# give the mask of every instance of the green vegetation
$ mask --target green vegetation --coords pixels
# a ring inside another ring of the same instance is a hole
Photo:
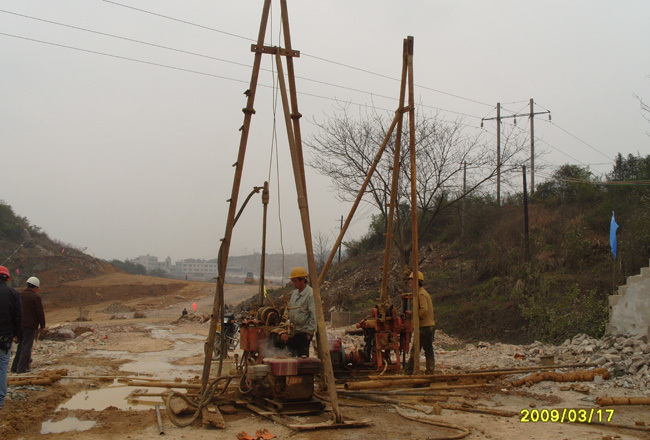
[[[110,260],[110,264],[119,269],[127,273],[137,275],[146,275],[147,273],[146,269],[143,265],[135,263],[128,261],[123,261],[115,259],[111,261]],[[160,276],[158,275],[152,275],[155,276]]]
[[[523,196],[519,193],[505,198],[500,208],[490,196],[470,197],[453,207],[440,212],[434,220],[432,230],[420,243],[419,257],[426,279],[425,286],[434,297],[437,325],[447,333],[471,339],[524,342],[536,339],[552,342],[560,342],[579,333],[600,337],[608,320],[608,296],[631,275],[638,274],[641,267],[647,266],[650,255],[650,156],[618,155],[606,182],[598,181],[588,169],[573,165],[561,166],[550,181],[540,184],[529,202],[529,261],[525,251]],[[367,285],[363,289],[347,288],[341,278],[347,277],[353,285],[350,266],[358,267],[360,256],[375,253],[373,277],[383,248],[382,222],[375,218],[365,238],[346,244],[353,258],[332,269],[328,278],[336,281],[337,289],[326,296],[326,306],[336,305],[349,308],[369,307]],[[618,225],[618,255],[615,261],[609,247],[609,229],[613,211]],[[391,296],[395,299],[404,288],[400,281],[401,267],[394,267],[391,273]],[[379,291],[379,282],[373,285],[375,293]]]

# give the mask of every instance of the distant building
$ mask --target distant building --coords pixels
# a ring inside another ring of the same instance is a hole
[[[216,260],[188,259],[176,261],[172,271],[175,275],[187,276],[194,279],[208,279],[216,277],[218,273],[218,264]]]
[[[127,259],[126,261],[130,262],[144,266],[148,273],[156,269],[160,269],[164,270],[168,272],[171,270],[171,259],[169,256],[163,261],[158,261],[158,257],[149,255],[143,256],[142,255],[130,260]]]
[[[213,281],[218,275],[218,259],[212,259],[208,260],[191,258],[177,261],[173,263],[170,255],[163,261],[159,261],[157,256],[146,254],[126,261],[144,266],[147,271],[161,270],[178,279]],[[285,271],[284,279],[288,276],[288,272],[292,267],[297,265],[306,266],[306,254],[291,254],[287,255],[273,254],[266,257],[266,270],[265,279],[278,282],[283,278],[281,274]],[[226,271],[227,277],[227,282],[244,282],[248,272],[253,272],[256,279],[259,275],[260,253],[230,258]]]

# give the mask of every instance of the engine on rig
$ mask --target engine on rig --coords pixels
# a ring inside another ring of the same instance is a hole
[[[251,318],[243,320],[240,326],[240,346],[244,353],[238,368],[241,372],[240,389],[242,396],[261,406],[283,414],[309,414],[321,411],[325,407],[322,402],[314,399],[315,376],[319,374],[321,369],[321,360],[313,357],[292,357],[285,345],[291,334],[291,326],[287,319],[274,307],[262,307]]]
[[[362,334],[364,339],[364,348],[344,353],[340,340],[330,340],[330,351],[334,370],[338,373],[354,370],[375,369],[380,371],[385,370],[399,370],[405,361],[410,348],[410,341],[413,328],[411,316],[411,301],[412,295],[405,292],[402,296],[402,313],[398,312],[398,308],[389,303],[381,303],[373,307],[369,316],[356,324],[358,334]]]

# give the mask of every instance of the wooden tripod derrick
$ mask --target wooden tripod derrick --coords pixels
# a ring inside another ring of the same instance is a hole
[[[409,146],[411,181],[411,224],[413,248],[412,253],[412,270],[416,275],[418,271],[418,244],[416,182],[415,139],[415,114],[413,70],[413,54],[414,38],[410,36],[403,40],[402,75],[401,79],[399,105],[388,131],[375,157],[327,260],[319,276],[318,285],[323,282],[338,249],[369,183],[384,152],[392,133],[396,129],[397,133],[395,144],[388,219],[380,296],[380,302],[383,306],[390,303],[387,286],[394,233],[394,221],[400,164],[401,137],[404,113],[409,113]],[[419,316],[417,312],[419,305],[418,283],[413,283],[413,345],[415,352],[413,374],[419,374]],[[405,107],[406,91],[408,85],[408,106]]]
[[[293,59],[300,56],[300,52],[292,49],[286,0],[280,0],[284,43],[285,48],[264,46],[264,42],[271,4],[271,0],[265,0],[257,42],[250,47],[255,56],[246,106],[243,110],[244,118],[232,189],[229,205],[225,235],[220,249],[217,285],[206,346],[211,348],[214,344],[217,323],[223,306],[225,275],[232,236],[251,120],[255,113],[254,106],[262,55],[267,54],[275,55],[278,69],[278,77],[290,152],[308,262],[308,271],[310,275],[317,315],[317,338],[318,355],[323,365],[325,380],[335,423],[343,423],[343,418],[340,412],[328,342],[324,316],[311,237],[311,230],[305,176],[300,124],[301,115],[298,108]],[[208,349],[205,356],[202,379],[202,393],[207,389],[212,359],[212,350]],[[285,58],[287,68],[288,88],[285,82],[282,58]]]

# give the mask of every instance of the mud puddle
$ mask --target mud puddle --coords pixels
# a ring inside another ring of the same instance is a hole
[[[112,407],[122,410],[147,410],[152,408],[156,405],[164,405],[159,393],[168,390],[164,388],[148,387],[120,386],[122,385],[94,390],[88,390],[78,393],[57,408],[57,412],[64,409],[71,410],[88,410],[101,411],[106,409]],[[175,389],[177,391],[182,392],[185,390]]]
[[[68,432],[71,431],[85,431],[96,425],[97,421],[82,421],[75,417],[67,417],[67,418],[57,422],[52,422],[49,420],[42,423],[40,435]]]

